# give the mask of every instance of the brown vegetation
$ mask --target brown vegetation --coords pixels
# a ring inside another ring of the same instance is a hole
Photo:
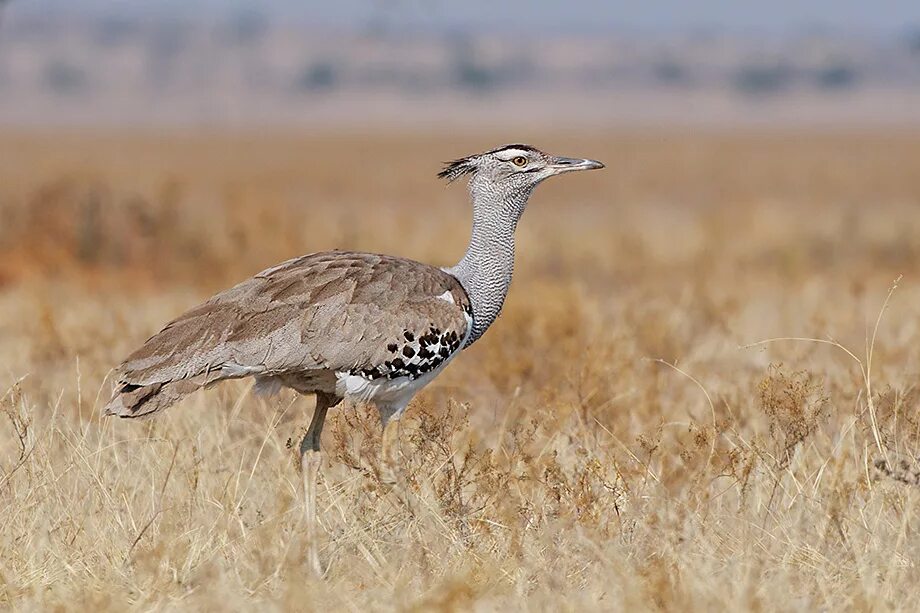
[[[498,609],[917,609],[920,422],[916,381],[920,366],[920,134],[670,134],[516,135],[551,151],[602,159],[607,171],[556,180],[538,190],[520,227],[519,268],[505,312],[494,328],[411,405],[402,423],[400,483],[390,488],[379,480],[379,425],[373,413],[360,407],[331,413],[319,496],[326,577],[311,578],[306,565],[295,441],[307,425],[312,401],[288,394],[266,401],[250,396],[247,383],[228,384],[194,396],[154,421],[124,422],[100,419],[108,369],[164,322],[212,292],[290,256],[335,247],[389,252],[447,265],[460,255],[467,239],[469,212],[463,188],[437,184],[438,161],[496,145],[496,135],[165,136],[4,134],[0,143],[0,606],[34,608],[199,608]]]

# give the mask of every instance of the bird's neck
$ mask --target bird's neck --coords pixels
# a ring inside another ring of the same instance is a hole
[[[470,191],[473,202],[473,222],[470,243],[464,256],[455,266],[446,270],[457,278],[469,296],[473,313],[473,328],[467,342],[467,346],[478,339],[498,317],[511,284],[514,265],[515,244],[514,235],[517,224],[526,206],[532,187],[505,194],[499,194],[487,186],[479,186],[474,178],[470,185]]]

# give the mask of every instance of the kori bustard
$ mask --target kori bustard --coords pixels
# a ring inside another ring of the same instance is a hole
[[[317,397],[312,421],[300,445],[310,565],[319,570],[315,533],[316,518],[315,493],[317,472],[321,462],[320,439],[327,410],[347,398],[376,405],[383,424],[383,458],[394,435],[394,424],[415,394],[438,374],[458,353],[478,340],[498,316],[512,281],[516,226],[535,187],[547,178],[568,172],[604,168],[599,161],[551,156],[531,146],[515,144],[449,162],[438,176],[452,181],[468,175],[473,208],[472,234],[466,253],[454,267],[441,268],[398,257],[365,253],[337,251],[311,254],[286,261],[220,293],[172,321],[126,359],[117,370],[117,385],[105,414],[128,418],[147,416],[163,410],[191,392],[226,379],[254,376],[256,391],[271,393],[284,386]]]

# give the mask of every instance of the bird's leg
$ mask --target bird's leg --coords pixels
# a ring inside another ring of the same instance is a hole
[[[300,445],[302,475],[304,487],[304,497],[307,541],[307,559],[312,572],[317,576],[321,576],[322,572],[318,552],[318,536],[316,506],[316,489],[318,472],[322,462],[320,447],[321,434],[327,410],[335,404],[335,398],[323,393],[316,393],[316,405],[310,426]]]
[[[382,405],[378,407],[380,414],[383,429],[381,443],[381,481],[389,485],[394,485],[396,481],[396,469],[398,462],[397,453],[398,449],[400,416],[405,406]]]

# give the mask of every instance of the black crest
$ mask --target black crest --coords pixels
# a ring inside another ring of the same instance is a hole
[[[538,149],[530,145],[518,143],[519,144],[510,144],[499,147],[488,152],[490,154],[492,154],[507,150],[512,149],[527,151],[531,152],[540,153]]]
[[[438,177],[446,180],[452,182],[467,174],[472,173],[476,168],[474,161],[474,156],[470,156],[445,163],[443,170],[438,173]]]

